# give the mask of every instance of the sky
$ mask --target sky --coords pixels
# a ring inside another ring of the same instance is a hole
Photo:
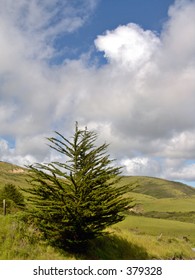
[[[158,177],[183,182],[195,187],[195,19],[195,0],[66,0],[0,0],[0,160],[9,162],[22,166],[38,162],[63,161],[62,155],[57,154],[48,147],[46,137],[55,136],[54,131],[58,131],[68,138],[73,135],[76,120],[80,127],[85,127],[98,133],[98,143],[110,143],[108,152],[118,165],[123,166],[123,174]]]

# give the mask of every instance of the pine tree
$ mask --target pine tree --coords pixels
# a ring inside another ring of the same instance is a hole
[[[0,191],[0,198],[1,204],[4,199],[6,200],[6,203],[7,213],[11,213],[16,212],[19,210],[20,210],[24,209],[25,205],[24,201],[24,197],[22,193],[15,185],[11,184],[7,183],[9,184],[5,184],[3,188]]]
[[[124,219],[124,211],[129,205],[130,201],[124,197],[127,187],[119,185],[121,168],[113,166],[113,160],[109,159],[107,152],[108,145],[105,143],[97,147],[95,143],[97,139],[97,134],[93,131],[79,129],[76,122],[74,135],[71,142],[61,134],[56,132],[57,137],[48,138],[49,144],[51,148],[64,155],[66,159],[65,163],[55,162],[47,164],[37,164],[29,166],[32,187],[27,191],[31,194],[30,199],[33,206],[32,212],[36,219],[40,229],[44,232],[45,236],[53,245],[72,250],[85,247],[87,241],[103,234],[104,229],[109,226],[121,221]]]

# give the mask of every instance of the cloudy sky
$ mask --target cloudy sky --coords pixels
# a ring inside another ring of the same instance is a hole
[[[47,162],[61,158],[49,149],[45,137],[54,136],[53,130],[56,130],[68,137],[73,133],[75,121],[82,125],[98,132],[100,143],[105,142],[110,143],[109,152],[112,158],[116,159],[118,164],[124,166],[124,174],[155,176],[184,182],[195,187],[195,0],[76,0],[0,0],[0,160],[22,165],[38,162]]]

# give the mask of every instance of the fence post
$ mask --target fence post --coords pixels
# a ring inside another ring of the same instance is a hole
[[[3,199],[3,211],[4,217],[6,214],[6,201],[7,200]]]

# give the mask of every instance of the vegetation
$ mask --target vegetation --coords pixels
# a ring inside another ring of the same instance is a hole
[[[5,217],[0,214],[0,259],[103,259],[195,259],[195,252],[191,250],[195,247],[195,202],[194,189],[186,185],[156,178],[144,177],[122,177],[121,181],[117,183],[121,186],[129,184],[137,185],[137,188],[131,190],[127,187],[125,196],[129,199],[134,199],[136,206],[128,211],[126,211],[126,218],[122,221],[112,226],[106,228],[107,235],[99,237],[89,242],[88,249],[83,253],[75,252],[72,255],[65,250],[57,249],[49,245],[36,225],[31,221],[24,220],[22,210],[16,214],[9,214]],[[0,162],[0,191],[8,182],[28,189],[30,185],[26,181],[28,177],[28,170],[8,163]],[[20,170],[24,171],[14,173],[13,170]],[[29,193],[24,193],[26,199]],[[170,189],[174,186],[174,192]],[[155,196],[153,194],[152,189],[154,190]]]
[[[133,190],[135,193],[139,193],[147,195],[151,197],[159,199],[163,198],[180,198],[187,197],[195,195],[195,188],[190,187],[184,184],[177,182],[169,181],[162,179],[149,177],[135,176],[125,176],[121,182],[122,183],[137,183],[137,187]]]
[[[6,200],[6,205],[7,211],[8,213],[15,212],[19,209],[24,208],[25,204],[24,201],[24,197],[23,195],[18,189],[15,185],[11,184],[6,184],[0,191],[0,201]]]
[[[72,254],[68,253],[64,250],[57,249],[51,246],[44,240],[42,235],[35,225],[26,223],[26,220],[21,219],[21,215],[15,215],[0,216],[0,260],[35,260],[66,260],[80,259],[103,260],[115,260],[140,259],[144,260],[151,259],[195,259],[195,254],[191,249],[191,243],[182,238],[182,234],[185,234],[184,227],[180,232],[180,236],[178,236],[176,231],[173,232],[176,236],[165,234],[159,234],[160,230],[154,234],[153,229],[155,229],[155,222],[151,231],[148,230],[147,234],[139,231],[134,228],[135,224],[129,225],[124,220],[122,223],[108,229],[109,233],[108,235],[102,236],[90,241],[89,245],[85,253],[76,253]],[[137,224],[143,221],[138,220]]]
[[[41,234],[36,227],[32,224],[30,225],[21,219],[21,216],[17,214],[17,215],[0,216],[0,260],[27,260],[38,259],[42,260],[63,259],[74,259],[74,256],[69,255],[63,251],[63,255],[58,249],[58,251],[53,248],[46,243],[42,238]]]
[[[24,188],[27,186],[27,182],[26,181],[28,178],[28,170],[25,168],[20,167],[12,164],[11,163],[1,162],[0,160],[0,189],[4,187],[6,183],[7,184],[12,184],[18,186],[22,188],[23,186]]]
[[[69,250],[85,250],[89,240],[105,234],[104,230],[109,226],[114,224],[123,220],[125,216],[124,211],[129,208],[130,200],[124,197],[127,186],[115,186],[120,180],[121,167],[114,167],[106,152],[107,144],[96,147],[95,144],[97,137],[96,133],[86,130],[80,130],[76,123],[75,132],[72,141],[64,138],[61,134],[57,133],[58,138],[49,138],[50,147],[63,154],[67,158],[65,163],[54,162],[47,164],[37,164],[29,167],[32,187],[26,190],[30,195],[29,200],[32,204],[32,209],[31,213],[36,219],[39,229],[43,232],[46,239],[55,246]]]

